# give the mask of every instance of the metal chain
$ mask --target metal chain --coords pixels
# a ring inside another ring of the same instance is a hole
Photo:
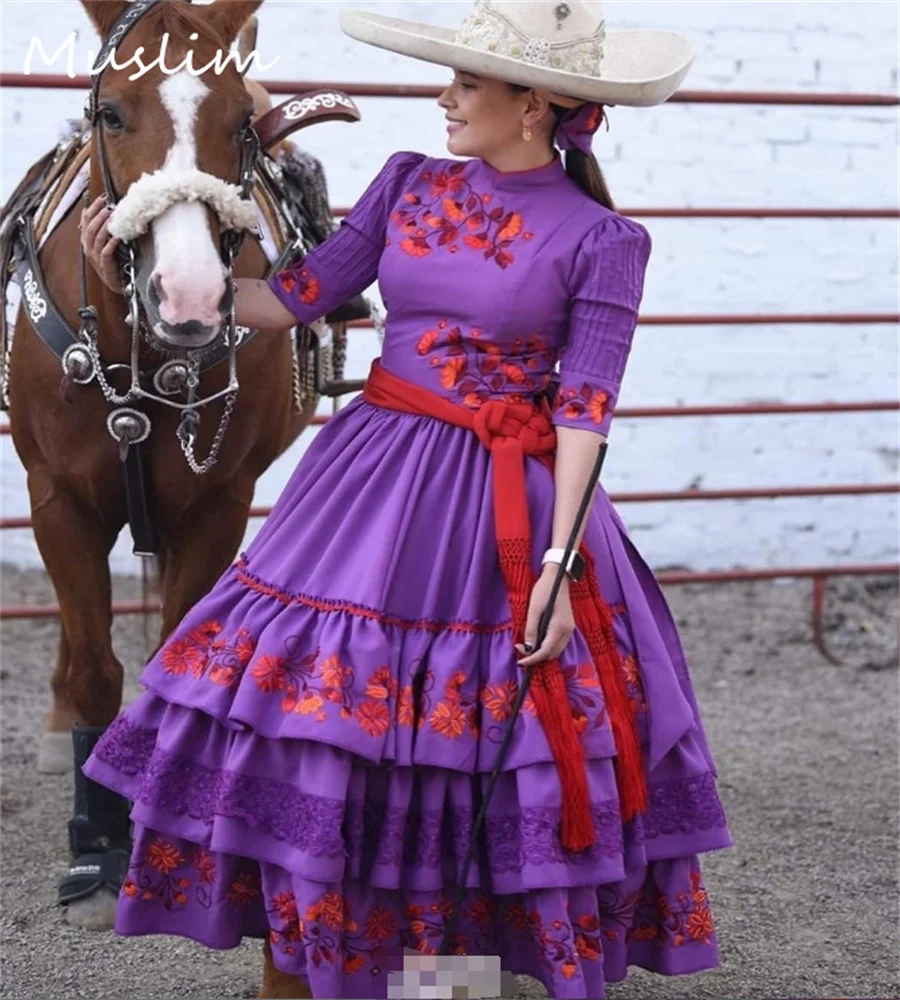
[[[197,434],[191,433],[179,436],[179,440],[183,454],[191,469],[196,475],[204,475],[214,467],[238,397],[238,393],[236,389],[226,396],[223,414],[221,418],[207,458],[201,464],[197,461],[194,449]]]

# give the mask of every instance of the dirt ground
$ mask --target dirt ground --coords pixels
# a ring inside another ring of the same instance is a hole
[[[811,643],[811,584],[805,581],[669,587],[666,592],[679,622],[720,775],[720,788],[737,847],[705,856],[704,871],[717,922],[722,964],[720,970],[689,978],[661,978],[635,970],[626,983],[610,987],[612,1000],[668,998],[887,998],[900,996],[897,962],[898,689],[896,671],[898,589],[895,581],[846,579],[829,585],[826,619],[828,643],[843,661],[837,666],[823,659]],[[213,953],[178,939],[130,939],[70,930],[54,906],[56,877],[65,865],[65,823],[70,814],[71,778],[38,776],[35,767],[38,738],[49,700],[48,677],[55,658],[56,622],[4,622],[2,636],[2,907],[3,998],[118,998],[158,1000],[255,997],[261,963],[255,942],[231,952]],[[115,623],[115,646],[129,673],[128,697],[133,697],[145,647],[139,618],[125,618]],[[3,603],[50,603],[53,595],[43,574],[5,569],[2,580]],[[115,592],[122,598],[137,596],[135,580],[118,580]],[[534,984],[522,983],[522,997],[544,996]]]

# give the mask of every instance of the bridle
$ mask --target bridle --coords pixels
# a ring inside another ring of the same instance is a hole
[[[129,307],[124,321],[131,327],[131,348],[129,364],[105,365],[99,354],[97,309],[87,301],[87,261],[82,247],[80,253],[81,297],[79,339],[64,352],[62,363],[67,378],[82,386],[96,379],[105,398],[114,408],[107,420],[107,429],[119,445],[123,461],[130,447],[147,439],[151,430],[150,418],[135,405],[150,401],[183,411],[177,435],[186,458],[194,473],[203,474],[213,467],[236,402],[239,388],[235,361],[240,342],[234,314],[233,266],[247,231],[222,224],[219,253],[226,272],[228,313],[223,338],[214,348],[186,352],[184,357],[170,359],[152,373],[139,370],[139,350],[142,332],[148,335],[137,287],[137,241],[124,239],[117,248],[121,285]],[[165,0],[133,0],[113,25],[98,54],[84,111],[96,145],[102,185],[111,210],[120,202],[111,172],[101,119],[102,109],[99,98],[102,76],[115,49],[144,14]],[[235,189],[241,201],[249,201],[255,179],[254,169],[261,147],[255,129],[248,123],[242,131],[239,178]],[[203,462],[198,462],[193,452],[200,420],[199,409],[224,396],[225,406],[209,455]],[[228,386],[202,397],[198,396],[200,373],[228,359]],[[118,393],[107,377],[114,369],[130,371],[130,384],[124,393]],[[179,394],[186,395],[185,402],[172,398]],[[220,178],[212,179],[221,186]]]

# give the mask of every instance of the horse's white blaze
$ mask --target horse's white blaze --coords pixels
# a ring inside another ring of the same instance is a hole
[[[225,291],[225,271],[210,229],[204,206],[197,203],[180,203],[170,206],[152,225],[155,255],[155,275],[164,295],[160,308],[161,318],[172,325],[195,321],[217,328],[220,321],[219,304]],[[161,99],[172,119],[175,140],[167,154],[162,171],[197,168],[197,146],[196,125],[199,106],[210,92],[206,84],[185,69],[166,78],[159,86]]]

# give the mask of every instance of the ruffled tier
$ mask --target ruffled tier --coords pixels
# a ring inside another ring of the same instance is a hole
[[[279,968],[308,978],[316,996],[386,996],[386,975],[404,948],[432,949],[437,944],[476,812],[511,714],[519,677],[494,539],[489,457],[470,433],[435,421],[386,412],[355,400],[315,440],[248,554],[187,615],[141,675],[147,690],[109,729],[85,769],[90,777],[133,800],[137,837],[117,923],[121,934],[173,933],[229,948],[246,936],[270,936]],[[537,976],[555,997],[603,997],[606,982],[622,979],[629,963],[664,972],[691,972],[717,965],[715,936],[696,855],[732,844],[676,627],[659,588],[602,491],[585,533],[614,626],[645,757],[650,805],[646,813],[623,826],[615,785],[615,749],[600,688],[584,639],[576,632],[561,658],[573,716],[585,746],[596,844],[577,856],[559,844],[560,787],[550,751],[530,699],[525,701],[469,879],[470,900],[461,930],[466,952],[499,954],[508,970]],[[529,495],[536,552],[547,546],[552,518],[553,485],[543,465],[528,462]]]

